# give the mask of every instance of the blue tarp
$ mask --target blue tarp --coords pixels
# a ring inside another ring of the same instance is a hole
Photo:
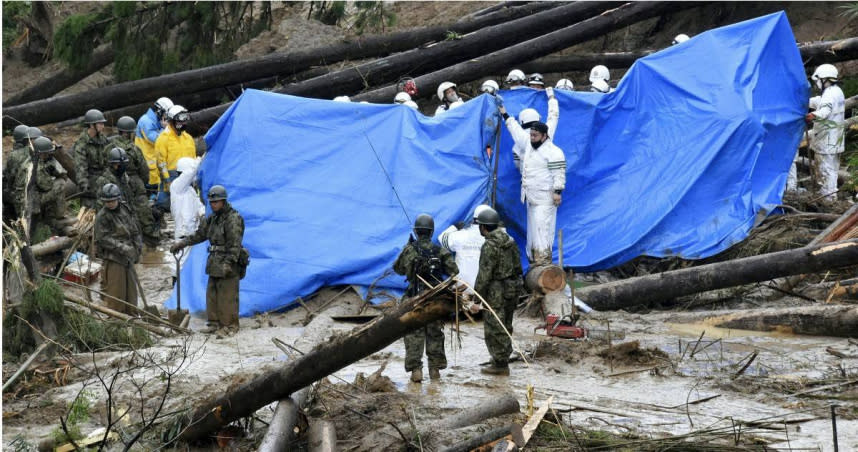
[[[780,204],[790,163],[802,134],[809,84],[785,13],[778,13],[707,32],[636,61],[613,93],[557,92],[561,111],[557,134],[553,139],[567,154],[567,186],[556,224],[563,230],[564,263],[586,272],[610,267],[641,255],[701,258],[716,254],[746,237],[757,215]],[[403,278],[388,271],[408,237],[413,219],[423,211],[435,216],[436,234],[452,223],[467,219],[475,206],[489,199],[493,166],[485,147],[493,145],[496,120],[494,100],[485,94],[435,119],[403,106],[332,102],[247,90],[207,133],[208,153],[201,167],[202,190],[219,183],[227,187],[232,205],[245,217],[244,246],[250,250],[251,264],[241,286],[241,316],[274,309],[327,285],[350,284],[402,289]],[[526,222],[525,207],[519,202],[520,176],[511,161],[511,138],[502,126],[498,180],[498,208],[512,235],[523,248]],[[205,310],[205,243],[194,247],[182,273],[182,299],[194,311]],[[528,106],[547,113],[545,93],[528,90],[502,91],[508,111],[515,113]]]

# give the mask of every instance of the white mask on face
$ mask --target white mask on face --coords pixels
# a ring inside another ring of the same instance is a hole
[[[816,81],[816,85],[819,90],[823,90],[823,82],[821,79],[817,79]]]
[[[455,102],[459,100],[459,98],[456,92],[451,92],[445,96],[446,100],[451,103]]]

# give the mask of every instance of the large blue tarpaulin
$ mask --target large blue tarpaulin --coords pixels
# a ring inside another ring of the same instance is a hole
[[[608,268],[642,255],[699,258],[714,255],[746,237],[757,216],[780,204],[790,164],[802,133],[809,86],[786,15],[778,13],[710,31],[636,61],[611,94],[557,91],[561,116],[554,141],[567,156],[567,185],[556,225],[563,230],[563,262],[585,272]],[[413,219],[423,211],[435,216],[437,234],[451,223],[468,219],[475,206],[490,198],[493,162],[485,148],[495,145],[496,113],[494,99],[485,94],[435,119],[403,106],[332,102],[247,90],[207,133],[208,152],[201,167],[202,190],[219,183],[228,189],[230,202],[245,218],[244,245],[251,253],[251,264],[241,284],[241,316],[274,309],[327,285],[351,284],[396,289],[404,288],[403,277],[389,273],[393,262],[407,240]],[[512,161],[510,136],[502,125],[496,204],[508,229],[523,249],[526,223],[525,207],[519,201],[520,177]],[[194,311],[205,311],[206,243],[194,247],[182,272],[182,300]],[[527,89],[500,92],[511,115],[531,106],[546,115],[545,93]]]

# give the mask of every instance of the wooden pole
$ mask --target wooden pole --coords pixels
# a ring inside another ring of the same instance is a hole
[[[290,397],[279,401],[265,435],[258,449],[259,452],[276,452],[288,450],[290,443],[294,441],[296,435],[294,430],[298,420],[301,408],[306,402],[309,397],[310,391],[310,387],[308,386],[296,392]]]

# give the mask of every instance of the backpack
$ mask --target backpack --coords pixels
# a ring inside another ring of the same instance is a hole
[[[440,258],[440,247],[433,244],[430,249],[424,249],[414,244],[418,254],[412,265],[414,281],[410,281],[409,290],[409,296],[413,296],[428,287],[421,281],[420,277],[432,286],[443,280],[443,264]]]

